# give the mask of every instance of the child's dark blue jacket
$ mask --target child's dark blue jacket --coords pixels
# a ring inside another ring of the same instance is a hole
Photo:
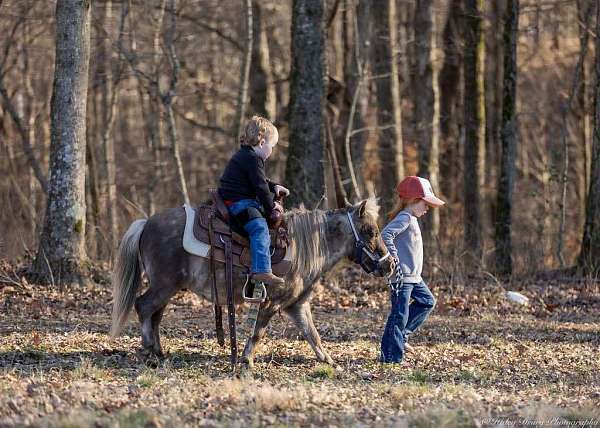
[[[234,154],[228,163],[223,174],[220,179],[219,192],[222,198],[227,201],[235,202],[244,199],[258,199],[269,215],[274,207],[274,186],[277,185],[266,178],[265,167],[265,161],[257,155],[251,146],[246,145],[242,145],[238,151]]]

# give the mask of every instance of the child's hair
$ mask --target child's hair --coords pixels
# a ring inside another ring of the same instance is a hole
[[[254,146],[258,145],[262,138],[270,139],[273,135],[277,135],[277,128],[267,119],[258,115],[254,115],[247,123],[243,134],[240,138],[240,144],[245,145]]]
[[[418,200],[418,198],[410,198],[398,197],[393,207],[388,213],[388,217],[390,220],[396,217],[396,216],[399,212],[403,210],[409,205]]]

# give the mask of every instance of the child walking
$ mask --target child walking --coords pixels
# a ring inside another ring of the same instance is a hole
[[[435,306],[436,300],[421,276],[423,261],[423,246],[420,228],[417,219],[426,213],[429,207],[440,207],[446,203],[435,196],[428,180],[420,177],[408,176],[399,183],[396,189],[398,196],[395,207],[389,213],[390,221],[382,231],[382,238],[391,255],[395,260],[396,266],[391,285],[391,309],[382,338],[380,361],[386,363],[398,363],[402,361],[405,353],[414,350],[407,342],[409,336],[423,323]]]
[[[288,189],[271,181],[266,177],[265,168],[265,162],[270,156],[279,138],[277,129],[268,119],[258,116],[253,116],[246,125],[244,134],[240,140],[241,147],[232,157],[227,165],[223,174],[220,179],[219,193],[227,206],[230,213],[249,235],[251,256],[252,260],[251,272],[254,279],[269,284],[284,284],[283,279],[273,274],[271,269],[270,246],[270,237],[266,218],[270,217],[272,211],[279,210],[282,214],[283,208],[278,202],[274,201],[274,196],[279,194],[290,195]]]

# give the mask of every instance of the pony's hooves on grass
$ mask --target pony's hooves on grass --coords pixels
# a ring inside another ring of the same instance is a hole
[[[164,354],[159,355],[148,349],[140,349],[136,351],[136,355],[140,362],[151,368],[155,368],[159,366],[160,362],[164,357]]]

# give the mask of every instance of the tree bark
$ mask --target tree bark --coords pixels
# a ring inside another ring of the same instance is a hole
[[[292,63],[290,89],[289,128],[289,145],[286,169],[286,182],[290,188],[291,194],[288,200],[291,205],[298,205],[302,202],[312,209],[318,206],[324,195],[324,172],[323,168],[324,136],[323,110],[325,101],[325,60],[323,26],[323,3],[319,0],[294,0],[292,8]]]
[[[497,200],[497,208],[495,230],[496,270],[500,273],[508,275],[512,274],[512,261],[511,257],[512,251],[511,235],[512,211],[512,196],[514,184],[516,164],[517,142],[516,103],[517,91],[517,52],[519,9],[519,0],[507,0],[507,6],[504,21],[503,43],[504,47],[503,93],[501,131],[501,166],[498,185]]]
[[[50,172],[46,213],[38,251],[34,264],[34,270],[40,279],[60,284],[77,280],[82,282],[83,262],[86,258],[85,247],[85,197],[86,107],[90,44],[90,0],[58,0],[56,7],[56,49],[55,70],[51,108],[51,122],[52,126],[51,141]]]
[[[573,103],[579,91],[581,80],[585,66],[585,60],[588,48],[588,32],[583,33],[583,40],[580,41],[581,47],[575,68],[572,81],[567,100],[561,107],[561,116],[562,121],[561,128],[562,158],[563,166],[560,179],[561,193],[559,203],[560,214],[557,244],[557,257],[560,264],[560,268],[564,268],[566,264],[563,253],[565,236],[567,201],[567,190],[569,178],[569,168],[570,160],[568,132],[568,117],[572,111]],[[591,19],[591,8],[594,4],[590,3],[587,12],[583,14],[584,17],[583,26],[587,28]]]
[[[416,4],[414,21],[415,43],[415,68],[413,76],[413,86],[416,95],[414,101],[415,111],[414,115],[417,144],[419,148],[419,176],[429,179],[433,189],[439,190],[439,105],[438,71],[434,65],[435,39],[435,17],[433,11],[433,0],[417,0]],[[428,254],[432,272],[436,272],[439,259],[439,250],[436,239],[439,233],[439,210],[435,209],[423,219],[423,240]]]
[[[441,188],[442,194],[446,196],[448,200],[453,201],[457,199],[457,186],[453,177],[457,177],[459,172],[459,122],[457,115],[459,110],[457,105],[460,101],[460,86],[462,55],[461,47],[462,43],[461,29],[463,25],[463,0],[451,0],[446,24],[443,33],[443,42],[444,60],[439,76],[440,98],[440,130],[442,143],[440,161]]]
[[[265,25],[266,20],[264,18],[259,0],[252,0],[253,9],[252,16],[253,28],[252,47],[252,56],[250,72],[250,103],[253,113],[258,114],[275,121],[276,109],[276,96],[270,62],[270,54]]]
[[[372,10],[374,21],[374,51],[373,70],[377,91],[377,126],[386,128],[378,130],[378,147],[380,163],[380,195],[384,212],[388,212],[394,203],[395,195],[395,187],[404,175],[401,108],[400,101],[398,63],[395,54],[398,50],[396,5],[395,0],[387,0]]]
[[[239,137],[242,135],[243,129],[245,123],[246,109],[248,94],[249,81],[253,47],[253,15],[252,0],[246,0],[244,9],[246,30],[246,43],[242,61],[239,91],[238,92],[238,100],[236,120],[236,136]]]
[[[171,150],[173,157],[180,190],[185,203],[189,205],[190,201],[178,142],[176,130],[176,124],[173,112],[173,100],[176,93],[176,89],[180,67],[178,59],[176,55],[174,43],[176,27],[176,0],[170,0],[169,4],[171,20],[170,27],[167,33],[166,47],[171,67],[171,76],[169,89],[166,94],[161,94],[161,96],[165,110],[167,120],[168,134],[171,141]]]
[[[120,75],[113,77],[112,64],[112,48],[110,44],[110,32],[106,32],[106,28],[111,26],[112,14],[112,0],[106,0],[103,6],[101,25],[104,31],[99,37],[97,62],[99,82],[101,86],[101,101],[102,129],[101,136],[104,172],[106,183],[106,204],[109,230],[108,234],[109,256],[117,250],[118,242],[118,222],[116,210],[116,176],[114,142],[111,134],[114,125],[118,93],[118,86],[120,79]],[[122,17],[119,29],[118,44],[123,40],[124,17]],[[119,64],[116,71],[120,70]]]
[[[483,28],[483,0],[465,0],[465,47],[463,71],[464,75],[464,111],[465,133],[464,166],[464,230],[465,248],[468,256],[467,267],[474,268],[483,265],[482,252],[483,243],[482,239],[481,206],[482,197],[481,192],[484,174],[485,134],[484,66],[485,46]]]
[[[600,37],[595,37],[595,66],[594,101],[593,140],[590,184],[588,195],[586,210],[586,219],[580,253],[578,259],[578,266],[586,273],[593,275],[597,275],[600,270]],[[596,26],[595,30],[596,34],[600,34],[600,7],[596,7]]]

